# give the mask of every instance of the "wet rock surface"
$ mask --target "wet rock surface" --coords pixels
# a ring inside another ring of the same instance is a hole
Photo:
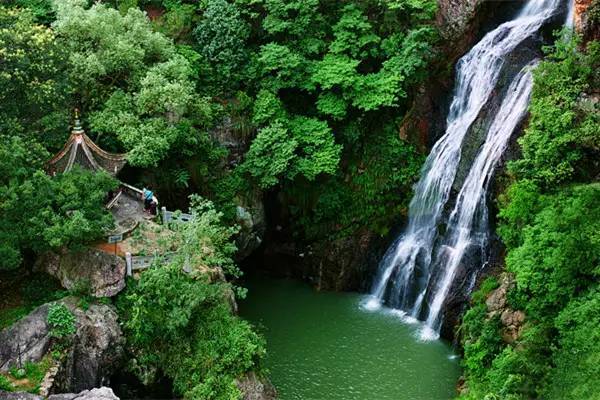
[[[240,261],[246,258],[254,251],[259,248],[263,241],[266,229],[265,211],[261,192],[248,193],[242,198],[236,199],[237,203],[236,214],[236,220],[240,227],[240,231],[236,237],[236,244],[237,248],[236,259]]]
[[[259,377],[255,372],[248,373],[242,378],[236,380],[236,384],[238,388],[242,393],[243,400],[275,400],[277,397],[277,393],[274,387],[267,379]]]
[[[351,236],[337,239],[317,241],[309,245],[301,246],[290,240],[280,241],[268,239],[267,244],[258,257],[251,257],[249,263],[255,268],[277,278],[292,278],[307,281],[318,290],[343,291],[368,291],[380,260],[390,239],[379,236],[366,228]]]
[[[120,364],[124,351],[125,340],[118,322],[118,317],[116,312],[111,306],[94,304],[84,311],[78,308],[73,310],[77,320],[77,330],[74,336],[72,344],[56,376],[52,392],[76,392],[100,386],[107,383],[109,378]]]
[[[41,396],[25,392],[8,392],[0,390],[0,400],[43,400],[45,399]]]
[[[574,21],[575,28],[583,37],[585,41],[596,40],[600,39],[600,2],[597,0],[575,0]]]

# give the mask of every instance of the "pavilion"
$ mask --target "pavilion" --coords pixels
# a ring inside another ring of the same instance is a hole
[[[48,173],[53,176],[59,173],[70,172],[75,164],[82,168],[96,172],[105,171],[115,178],[127,162],[127,154],[110,153],[102,149],[88,137],[82,127],[78,112],[76,108],[73,128],[67,141],[61,150],[48,161],[46,169]],[[116,227],[110,234],[126,234],[132,231],[146,216],[143,211],[142,190],[120,181],[119,190],[111,196],[106,207],[113,215]]]
[[[86,134],[81,125],[78,112],[76,109],[74,125],[70,136],[60,152],[59,152],[48,162],[47,169],[50,175],[68,172],[72,169],[74,165],[78,165],[85,169],[96,171],[105,171],[115,177],[125,165],[127,161],[127,154],[118,154],[106,152],[94,143]]]

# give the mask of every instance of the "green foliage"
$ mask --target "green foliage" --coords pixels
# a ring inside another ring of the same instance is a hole
[[[49,357],[45,357],[37,363],[29,362],[25,362],[23,368],[15,367],[9,369],[9,375],[7,376],[0,374],[0,390],[19,392],[27,392],[35,394],[38,394],[42,381],[51,365],[51,361]]]
[[[486,373],[497,355],[502,348],[502,338],[500,334],[500,323],[498,315],[492,320],[488,320],[487,312],[487,308],[484,301],[473,302],[471,307],[465,314],[463,321],[463,336],[464,358],[463,364],[467,374],[475,379],[481,379]]]
[[[574,400],[579,399],[599,399],[598,389],[600,385],[600,330],[598,330],[598,322],[600,318],[600,292],[596,286],[590,293],[572,301],[561,311],[556,320],[556,326],[559,332],[559,338],[558,346],[553,357],[554,368],[550,374],[546,397],[554,399]]]
[[[20,183],[12,182],[6,187],[0,188],[0,197],[3,201],[0,211],[1,228],[0,237],[6,238],[0,250],[4,256],[0,265],[4,268],[14,268],[20,264],[22,251],[30,249],[37,253],[62,247],[76,248],[85,243],[96,240],[104,235],[107,229],[111,228],[113,223],[112,216],[103,208],[106,193],[117,186],[115,180],[107,174],[96,173],[80,170],[73,171],[53,178],[38,170],[30,178]]]
[[[108,190],[115,188],[117,182],[107,174],[96,174],[76,169],[69,173],[51,178],[42,171],[43,160],[47,158],[47,153],[37,142],[17,136],[8,137],[2,135],[0,146],[0,171],[3,175],[0,179],[0,238],[2,239],[0,268],[15,268],[20,265],[23,251],[32,250],[37,253],[64,246],[71,247],[99,238],[112,224],[112,217],[103,207],[105,197]]]
[[[600,352],[598,341],[598,279],[600,271],[600,185],[595,181],[600,146],[599,109],[588,100],[586,92],[598,86],[597,66],[600,59],[598,42],[588,43],[586,51],[576,49],[577,42],[561,40],[535,72],[535,84],[530,108],[531,116],[525,134],[519,141],[523,150],[521,159],[510,165],[514,180],[500,200],[500,226],[498,230],[507,246],[506,268],[514,276],[516,284],[507,294],[510,308],[524,310],[527,322],[517,342],[508,344],[501,340],[502,330],[496,319],[488,316],[484,293],[476,294],[471,309],[466,313],[461,329],[464,334],[466,376],[468,389],[464,399],[597,399]]]
[[[435,1],[384,2],[370,1],[355,3],[340,2],[263,0],[259,1],[238,1],[242,14],[262,28],[254,30],[249,40],[257,43],[257,57],[251,59],[251,70],[255,71],[257,92],[252,119],[258,131],[239,171],[250,176],[262,189],[278,185],[289,196],[292,211],[299,216],[296,229],[314,239],[324,236],[350,234],[367,225],[383,233],[390,226],[390,216],[401,214],[422,160],[411,146],[398,140],[394,131],[411,89],[425,77],[425,70],[432,58],[432,47],[437,37],[431,23],[435,10]],[[383,153],[383,161],[373,161]]]
[[[12,384],[9,379],[5,377],[6,376],[0,374],[0,390],[11,392],[14,388]]]
[[[249,38],[250,30],[248,24],[242,19],[241,14],[236,5],[224,0],[208,0],[204,9],[201,21],[197,24],[194,33],[197,43],[198,51],[202,58],[202,73],[205,82],[214,87],[218,93],[226,93],[237,87],[244,75],[244,66],[249,58],[246,42]]]
[[[314,238],[350,235],[366,225],[370,229],[381,234],[385,234],[390,225],[390,217],[405,214],[412,189],[411,185],[418,176],[423,159],[412,146],[398,138],[393,125],[385,127],[378,126],[370,141],[357,148],[355,156],[347,160],[348,164],[344,171],[340,171],[331,179],[321,184],[317,191],[302,183],[285,189],[286,195],[294,205],[292,210],[298,221],[303,226],[308,237]],[[351,132],[345,132],[350,138]]]
[[[69,309],[64,304],[58,303],[50,305],[48,312],[47,321],[50,328],[50,336],[59,339],[63,339],[75,333],[76,329],[76,321],[75,317]]]
[[[0,84],[3,88],[0,98],[0,134],[13,134],[26,131],[29,135],[38,134],[48,145],[57,146],[55,135],[66,132],[66,120],[63,115],[66,102],[66,73],[64,67],[65,54],[62,48],[58,45],[55,34],[51,29],[37,24],[29,10],[10,9],[0,6],[0,52],[2,59],[0,66]]]
[[[264,340],[254,332],[248,323],[233,315],[227,298],[231,292],[231,286],[223,282],[210,282],[207,268],[222,268],[229,274],[236,277],[239,273],[231,258],[236,248],[230,240],[233,230],[222,226],[220,222],[221,215],[215,211],[211,203],[195,197],[192,201],[192,212],[194,219],[180,228],[176,235],[179,239],[177,256],[172,264],[159,266],[144,273],[137,284],[128,285],[128,290],[118,303],[119,311],[126,321],[124,326],[129,342],[135,349],[135,360],[131,367],[141,376],[149,376],[149,372],[157,368],[173,380],[176,392],[186,398],[219,399],[236,399],[240,394],[233,381],[245,372],[256,369],[265,353]],[[184,273],[184,265],[190,266],[192,272]]]
[[[226,226],[222,223],[223,214],[215,209],[213,203],[194,194],[190,199],[190,210],[193,216],[192,221],[178,226],[179,240],[175,239],[180,243],[178,250],[180,256],[185,257],[185,261],[192,266],[203,266],[211,268],[220,268],[232,278],[240,277],[241,273],[231,258],[235,255],[236,247],[232,240],[233,235],[237,232],[237,228]]]
[[[593,281],[600,277],[600,184],[591,184],[566,189],[557,195],[544,196],[540,198],[543,205],[541,209],[535,216],[531,224],[523,228],[521,245],[511,250],[506,259],[507,269],[514,274],[517,282],[516,296],[526,299],[536,299],[519,305],[520,308],[525,308],[529,316],[540,320],[557,309],[562,309],[582,288],[582,282]]]
[[[600,42],[589,43],[586,52],[578,52],[575,48],[577,41],[564,42],[559,41],[553,53],[534,71],[535,83],[533,97],[530,108],[531,112],[535,117],[530,122],[525,136],[519,141],[523,151],[523,158],[512,165],[512,170],[521,177],[531,179],[546,188],[571,180],[590,179],[588,165],[596,160],[592,158],[600,146],[600,113],[597,105],[584,98],[580,98],[581,93],[597,87],[600,83],[598,68],[600,64]]]
[[[25,8],[29,10],[32,14],[37,22],[45,25],[49,25],[54,19],[54,13],[52,9],[52,0],[6,0],[7,5],[12,6],[19,8]]]
[[[245,167],[252,176],[257,179],[260,187],[267,188],[276,185],[280,178],[288,169],[290,163],[295,157],[294,151],[299,145],[294,139],[290,137],[289,132],[280,122],[276,122],[260,130],[251,147],[246,156]]]
[[[232,315],[224,296],[225,285],[210,283],[199,277],[194,279],[182,272],[181,265],[168,265],[145,272],[138,285],[126,295],[131,307],[127,312],[130,316],[125,325],[128,338],[137,351],[136,361],[138,369],[158,368],[173,379],[176,392],[188,398],[222,399],[237,398],[239,394],[234,384],[234,379],[257,365],[258,361],[264,354],[264,341],[254,333],[248,323]]]
[[[58,300],[68,294],[53,277],[42,273],[38,273],[22,278],[24,271],[20,270],[5,272],[7,271],[3,271],[3,279],[6,284],[2,291],[1,302],[6,305],[0,309],[0,329],[3,329],[27,315],[35,308],[42,304],[52,301]]]
[[[300,175],[312,182],[319,174],[326,173],[333,174],[336,170],[341,150],[340,146],[335,144],[333,136],[330,129],[325,122],[312,118],[296,117],[287,121],[287,126],[283,125],[282,121],[277,120],[270,125],[260,130],[247,153],[242,169],[257,179],[259,187],[266,188],[276,185],[283,176],[291,180]],[[265,111],[275,114],[279,111],[264,107]],[[271,97],[266,94],[263,98],[266,104]],[[260,113],[258,119],[264,118]],[[259,106],[263,108],[262,102]]]

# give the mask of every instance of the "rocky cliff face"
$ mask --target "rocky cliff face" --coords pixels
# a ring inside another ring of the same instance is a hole
[[[277,393],[273,385],[267,379],[258,377],[254,372],[250,372],[243,377],[236,380],[236,385],[242,393],[242,400],[275,400],[277,397]]]
[[[95,388],[107,383],[109,378],[120,364],[123,353],[124,338],[122,334],[115,310],[110,306],[97,304],[91,305],[85,310],[78,308],[78,298],[67,298],[60,301],[69,308],[76,318],[76,331],[68,340],[66,349],[58,359],[50,355],[54,341],[47,321],[50,304],[44,304],[10,327],[0,332],[0,371],[6,371],[10,368],[26,362],[39,362],[45,357],[53,357],[54,367],[50,368],[42,384],[42,390],[45,394],[52,393],[77,392]]]
[[[451,41],[455,42],[454,51],[460,52],[461,48],[468,45],[478,26],[477,19],[477,12],[484,0],[438,0],[437,24],[442,37],[445,41]],[[461,44],[455,41],[463,41]]]
[[[582,35],[585,41],[596,40],[600,39],[600,0],[575,0],[574,21],[574,26],[578,33]]]
[[[441,38],[441,45],[437,48],[438,60],[433,66],[428,81],[418,88],[411,107],[399,129],[399,135],[401,139],[417,144],[422,152],[426,153],[445,128],[445,118],[449,104],[449,94],[452,89],[452,73],[454,64],[476,40],[482,22],[490,11],[497,7],[497,3],[481,0],[439,0],[436,22]]]
[[[310,281],[319,289],[328,290],[368,290],[380,258],[393,237],[383,238],[366,227],[346,238],[333,240],[322,240],[305,247],[300,246],[292,235],[286,231],[286,217],[277,216],[270,221],[269,231],[266,235],[265,260],[260,261],[270,273],[279,276],[289,276]],[[495,17],[493,12],[505,4],[505,2],[485,2],[481,0],[439,0],[436,21],[442,38],[437,53],[437,60],[432,66],[428,81],[413,94],[414,101],[399,128],[399,137],[416,145],[426,154],[437,138],[444,132],[447,111],[452,90],[453,68],[455,63],[477,39],[480,34],[480,29],[486,18]],[[286,202],[278,198],[277,207]],[[284,226],[282,230],[275,229],[278,224]],[[269,205],[270,213],[275,206]]]
[[[520,337],[526,317],[523,311],[511,309],[507,303],[507,293],[514,285],[514,279],[508,274],[502,274],[500,278],[500,286],[489,294],[486,300],[486,304],[488,311],[488,319],[493,318],[499,315],[502,326],[502,334],[503,340],[507,343],[513,343]]]

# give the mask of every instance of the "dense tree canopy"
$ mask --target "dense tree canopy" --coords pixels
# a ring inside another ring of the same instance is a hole
[[[12,135],[19,134],[37,136],[43,134],[40,138],[51,146],[60,146],[61,138],[55,139],[54,135],[59,135],[68,129],[63,116],[69,112],[66,108],[67,84],[67,76],[65,66],[66,52],[56,41],[56,32],[35,22],[32,13],[28,10],[8,9],[0,6],[0,52],[2,59],[0,66],[0,84],[3,88],[0,98],[0,133]]]
[[[154,166],[171,152],[194,147],[201,139],[201,132],[195,128],[205,123],[211,112],[206,100],[195,95],[191,66],[184,56],[178,54],[171,40],[158,32],[154,32],[145,14],[140,9],[130,8],[125,15],[100,3],[84,8],[86,2],[77,0],[55,0],[57,15],[53,27],[69,55],[68,62],[70,83],[73,93],[83,110],[90,113],[90,121],[95,133],[110,136],[102,141],[129,152],[129,160],[133,165]]]

